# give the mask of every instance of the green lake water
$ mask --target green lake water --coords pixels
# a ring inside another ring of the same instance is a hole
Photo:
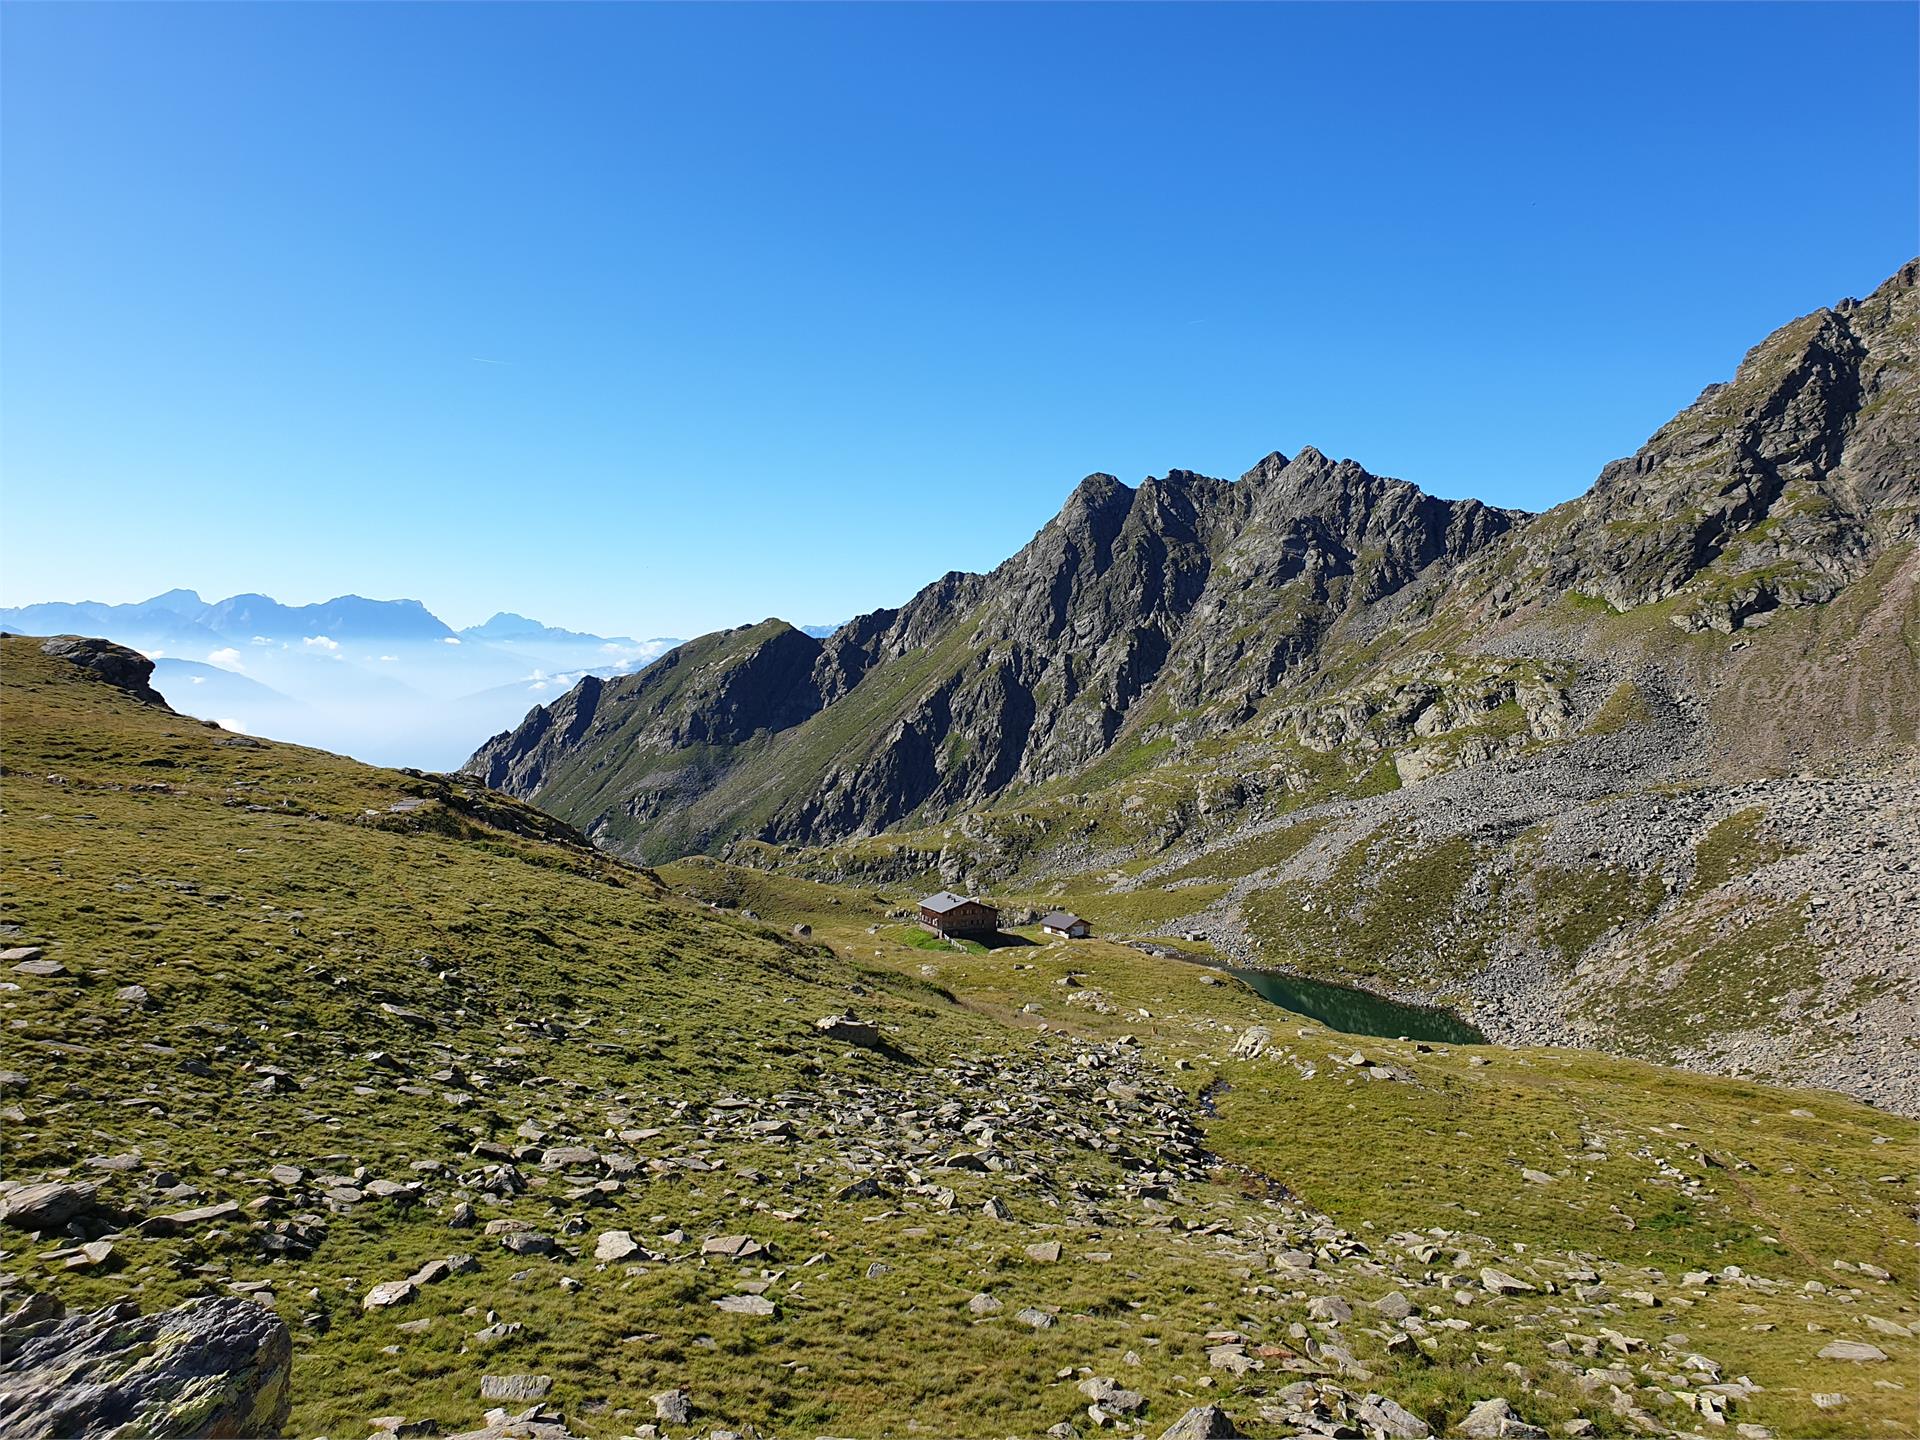
[[[1387,1038],[1399,1037],[1451,1044],[1486,1044],[1485,1037],[1476,1028],[1449,1010],[1406,1005],[1367,991],[1278,973],[1235,968],[1230,972],[1264,998],[1288,1010],[1312,1018],[1339,1032]]]

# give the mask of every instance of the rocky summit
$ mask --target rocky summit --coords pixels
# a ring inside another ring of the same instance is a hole
[[[989,575],[947,574],[901,608],[862,615],[822,641],[775,619],[685,644],[642,675],[583,683],[478,750],[464,773],[559,814],[608,851],[648,863],[696,852],[830,882],[971,887],[1046,905],[1064,898],[1104,930],[1457,1008],[1498,1040],[1588,1046],[1700,1069],[1840,1088],[1908,1113],[1920,1112],[1920,1056],[1911,1045],[1920,926],[1920,389],[1915,261],[1873,293],[1789,323],[1581,497],[1538,517],[1430,495],[1311,450],[1267,457],[1234,482],[1178,471],[1133,487],[1092,475],[1027,547]]]

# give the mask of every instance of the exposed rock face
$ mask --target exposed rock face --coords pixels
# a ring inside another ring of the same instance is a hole
[[[1915,328],[1920,262],[1912,262],[1865,301],[1847,300],[1788,325],[1749,352],[1731,383],[1711,386],[1632,457],[1607,465],[1590,493],[1546,518],[1525,548],[1544,562],[1547,587],[1578,590],[1623,610],[1661,601],[1691,586],[1698,604],[1674,618],[1688,628],[1732,629],[1777,608],[1824,601],[1861,575],[1885,548],[1916,539],[1915,476],[1920,470],[1920,403],[1914,381],[1920,350]]]
[[[283,1434],[289,1414],[292,1343],[288,1328],[271,1310],[237,1297],[200,1298],[171,1310],[143,1316],[130,1301],[69,1317],[56,1304],[36,1296],[0,1323],[0,1433],[21,1436],[135,1434],[154,1437],[263,1437]]]
[[[1910,966],[1919,848],[1906,817],[1920,731],[1920,261],[1876,290],[1785,325],[1587,493],[1538,518],[1434,497],[1311,450],[1267,457],[1235,482],[1177,471],[1134,488],[1092,475],[1030,544],[988,576],[948,574],[900,608],[859,617],[820,643],[776,621],[694,642],[653,675],[581,688],[481,750],[473,770],[579,825],[600,846],[648,860],[706,851],[839,883],[992,886],[1077,878],[1125,890],[1218,880],[1229,892],[1168,919],[1159,934],[1204,931],[1219,951],[1247,963],[1315,964],[1406,998],[1461,1006],[1496,1040],[1586,1044],[1679,1064],[1841,1087],[1904,1110],[1920,1106],[1920,1075],[1894,979]]]
[[[679,818],[725,775],[742,747],[796,725],[821,708],[814,677],[822,642],[778,620],[758,625],[710,635],[679,647],[635,676],[606,681],[589,676],[554,704],[533,709],[518,729],[494,738],[470,760],[464,772],[518,797],[568,795],[565,802],[549,799],[549,810],[591,816],[587,827],[596,839]]]
[[[604,846],[644,860],[719,848],[736,838],[819,845],[981,809],[1029,786],[1091,770],[1123,739],[1229,731],[1254,719],[1273,694],[1314,695],[1398,620],[1459,615],[1469,650],[1514,616],[1571,594],[1621,610],[1667,602],[1676,627],[1728,631],[1765,624],[1776,611],[1826,601],[1919,534],[1920,391],[1915,387],[1917,261],[1875,293],[1791,323],[1751,351],[1731,383],[1713,386],[1631,458],[1609,464],[1590,493],[1538,519],[1471,501],[1444,501],[1314,451],[1268,456],[1234,483],[1179,470],[1130,488],[1108,475],[1088,476],[1031,544],[988,576],[947,574],[902,607],[857,617],[823,643],[777,620],[693,641],[636,678],[583,684],[476,753],[468,772],[579,824]],[[1292,711],[1280,727],[1313,749],[1412,741],[1411,725],[1460,675],[1452,662],[1398,700],[1315,713]],[[1518,670],[1483,678],[1482,711],[1512,700],[1527,710],[1527,739],[1554,739],[1563,699]],[[1419,780],[1462,759],[1450,748],[1395,757],[1402,779]]]
[[[1915,386],[1917,261],[1864,301],[1847,301],[1782,328],[1629,459],[1609,464],[1590,493],[1538,519],[1471,501],[1446,502],[1313,451],[1268,456],[1235,483],[1178,471],[1131,489],[1106,474],[1087,477],[1032,543],[988,576],[947,574],[901,608],[859,616],[823,643],[776,620],[691,642],[632,680],[585,682],[476,754],[468,772],[582,825],[600,845],[647,860],[718,848],[739,838],[818,845],[980,809],[1032,785],[1089,771],[1119,742],[1218,734],[1251,721],[1275,693],[1301,698],[1269,727],[1316,751],[1415,744],[1511,701],[1525,712],[1525,740],[1558,739],[1570,718],[1564,695],[1525,665],[1470,675],[1458,660],[1411,654],[1384,694],[1310,701],[1396,623],[1457,615],[1466,632],[1447,637],[1456,651],[1485,651],[1498,626],[1569,593],[1626,609],[1682,598],[1667,617],[1683,629],[1752,627],[1778,609],[1826,600],[1919,534],[1920,389]],[[1403,780],[1418,780],[1462,762],[1457,746],[1394,757]]]
[[[124,691],[143,703],[170,710],[165,700],[150,684],[154,663],[138,652],[102,639],[70,636],[60,636],[46,641],[41,648],[44,654],[68,661],[96,678]]]
[[[873,832],[916,812],[941,813],[983,805],[1013,787],[1071,774],[1104,756],[1152,691],[1174,706],[1204,703],[1237,717],[1313,658],[1340,621],[1455,566],[1526,517],[1471,501],[1447,502],[1309,449],[1290,460],[1275,453],[1235,483],[1179,471],[1130,489],[1109,475],[1089,476],[1029,546],[988,576],[949,574],[901,608],[857,617],[823,643],[777,621],[690,642],[632,680],[588,681],[477,752],[466,772],[573,819],[609,849],[659,859],[745,837],[811,843]]]

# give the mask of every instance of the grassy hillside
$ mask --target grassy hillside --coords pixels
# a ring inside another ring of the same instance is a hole
[[[155,1308],[199,1292],[249,1292],[294,1327],[295,1433],[343,1436],[396,1413],[456,1429],[480,1418],[483,1377],[544,1377],[575,1434],[619,1437],[654,1419],[652,1396],[684,1386],[697,1426],[797,1435],[1033,1435],[1066,1420],[1087,1430],[1093,1393],[1130,1429],[1157,1434],[1190,1403],[1217,1398],[1253,1436],[1293,1433],[1306,1380],[1334,1407],[1383,1394],[1439,1430],[1495,1395],[1536,1425],[1589,1417],[1598,1435],[1695,1430],[1703,1407],[1792,1436],[1914,1435],[1916,1128],[1850,1102],[1568,1053],[1357,1041],[1296,1020],[1215,974],[1107,943],[929,951],[890,915],[911,892],[804,882],[696,861],[655,874],[616,864],[543,815],[475,787],[237,737],[142,704],[22,638],[0,640],[4,680],[6,944],[41,952],[6,977],[6,1180],[86,1179],[121,1216],[92,1222],[113,1247],[104,1262],[72,1265],[76,1236],[7,1230],[6,1287]],[[1884,1361],[1817,1358],[1835,1340],[1874,1345]],[[814,1022],[850,1009],[877,1032],[828,1034]],[[1255,1024],[1272,1030],[1258,1059],[1229,1053]]]

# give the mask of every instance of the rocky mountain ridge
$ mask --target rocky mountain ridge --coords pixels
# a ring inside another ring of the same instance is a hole
[[[1205,704],[1241,716],[1313,657],[1328,633],[1422,578],[1449,570],[1525,517],[1470,501],[1447,502],[1309,449],[1290,459],[1274,453],[1234,483],[1180,471],[1129,488],[1107,474],[1087,477],[1030,545],[988,575],[947,574],[902,607],[858,616],[822,641],[776,619],[691,642],[640,676],[583,685],[478,751],[467,772],[523,797],[564,789],[570,811],[600,801],[589,827],[613,848],[654,859],[743,835],[809,842],[875,832],[921,809],[944,811],[988,804],[1003,792],[1072,775],[1104,756],[1150,691],[1165,706]],[[810,782],[769,800],[754,761],[769,751]]]
[[[1028,546],[988,575],[948,574],[903,606],[855,618],[822,643],[776,620],[697,640],[651,675],[584,687],[479,749],[467,770],[522,797],[551,802],[614,850],[651,860],[747,838],[818,845],[867,836],[906,820],[964,813],[1066,777],[1088,777],[1122,738],[1226,732],[1252,721],[1275,695],[1312,699],[1435,650],[1451,655],[1514,650],[1513,626],[1580,604],[1617,613],[1665,605],[1679,629],[1752,630],[1781,610],[1830,600],[1887,552],[1914,543],[1920,414],[1914,375],[1915,262],[1875,293],[1784,326],[1629,459],[1609,464],[1589,493],[1541,517],[1435,497],[1312,450],[1268,456],[1233,483],[1178,470],[1130,489],[1109,475],[1090,475]],[[1537,723],[1553,702],[1535,699],[1527,733],[1549,740]]]
[[[467,772],[553,811],[611,850],[651,862],[702,851],[837,882],[918,883],[1073,896],[1079,911],[1144,936],[1202,934],[1222,954],[1458,1006],[1495,1038],[1555,1041],[1846,1088],[1904,1110],[1920,1107],[1920,1060],[1907,1044],[1920,939],[1900,917],[1920,856],[1901,807],[1920,762],[1920,261],[1873,293],[1785,325],[1584,495],[1537,517],[1442,499],[1311,450],[1267,457],[1235,482],[1178,472],[1134,486],[1089,476],[1027,547],[989,575],[945,575],[904,606],[856,618],[823,643],[774,620],[692,641],[644,675],[585,685],[482,747]],[[1812,812],[1841,863],[1824,886],[1781,855],[1806,842]],[[1852,928],[1823,924],[1832,894],[1864,918]],[[1731,856],[1704,866],[1676,863],[1675,848]]]

